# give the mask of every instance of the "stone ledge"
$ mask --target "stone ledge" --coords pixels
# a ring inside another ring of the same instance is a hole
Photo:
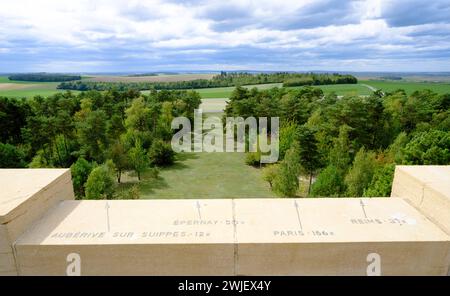
[[[381,273],[385,275],[445,275],[449,273],[450,259],[450,214],[449,166],[398,166],[396,170],[392,196],[401,198],[266,199],[182,200],[74,201],[69,170],[0,170],[0,175],[10,183],[0,195],[0,275],[66,275],[68,253],[78,253],[81,257],[81,275],[365,275],[368,263],[368,254],[375,253],[381,257]]]
[[[404,198],[406,200],[441,228],[450,236],[450,166],[396,166],[394,179],[391,196]]]
[[[406,275],[419,274],[442,275],[447,273],[448,263],[449,237],[414,208],[401,199],[364,199],[345,198],[339,199],[272,199],[204,200],[79,201],[65,201],[51,211],[37,223],[33,230],[24,234],[15,244],[20,275],[43,274],[56,275],[65,273],[67,255],[73,252],[80,254],[83,266],[82,274],[88,275],[103,274],[107,275],[128,274],[155,275],[206,275],[210,274],[233,275],[237,274],[250,275],[347,274],[364,275],[367,267],[367,254],[374,252],[382,256],[383,274],[399,274]]]

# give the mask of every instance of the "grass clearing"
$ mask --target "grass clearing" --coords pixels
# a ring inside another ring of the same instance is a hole
[[[148,173],[143,173],[141,182],[137,182],[132,172],[130,176],[123,179],[131,182],[119,184],[118,191],[128,190],[133,185],[138,184],[140,191],[141,199],[167,199],[224,198],[273,198],[277,196],[271,191],[268,183],[262,179],[262,170],[245,164],[245,153],[233,152],[214,152],[212,153],[202,152],[196,153],[181,153],[177,154],[175,164],[161,169],[160,175],[158,179],[151,178]],[[204,118],[214,116],[221,117],[224,113],[204,113]]]
[[[314,86],[321,89],[326,94],[330,94],[328,93],[335,92],[338,96],[357,95],[369,95],[373,92],[370,89],[363,85],[359,84],[339,84],[335,85],[330,85]]]
[[[262,178],[260,169],[251,167],[245,164],[245,154],[236,152],[226,153],[203,153],[185,153],[177,154],[177,159],[174,165],[166,168],[162,168],[158,179],[149,178],[145,172],[139,186],[141,195],[141,199],[176,199],[183,198],[187,199],[204,198],[271,198],[276,197],[270,189],[268,184]],[[120,184],[118,190],[126,190],[136,183],[131,182]]]

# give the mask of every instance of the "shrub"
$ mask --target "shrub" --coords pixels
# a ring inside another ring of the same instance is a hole
[[[159,178],[160,171],[158,167],[153,167],[149,168],[147,172],[149,177],[155,179]]]
[[[260,152],[250,152],[246,153],[245,163],[248,165],[253,166],[259,166],[260,164],[260,159],[261,157]]]
[[[136,184],[132,186],[129,191],[129,199],[134,199],[132,200],[140,199],[140,190],[138,185]]]
[[[278,165],[274,164],[273,165],[269,165],[263,168],[263,178],[265,181],[269,183],[271,189],[273,186],[273,182],[275,179],[278,173]]]
[[[148,152],[148,156],[152,165],[161,166],[166,166],[172,164],[173,164],[175,154],[171,147],[171,145],[159,139],[156,139],[152,144]]]

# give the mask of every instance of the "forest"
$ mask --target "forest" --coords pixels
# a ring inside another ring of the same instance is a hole
[[[59,74],[47,73],[26,73],[22,74],[14,74],[9,76],[8,79],[14,81],[20,81],[41,82],[58,82],[69,81],[80,80],[82,76],[76,75]]]
[[[424,165],[450,165],[450,94],[440,95],[427,90],[417,91],[408,96],[402,89],[391,93],[375,92],[371,97],[349,96],[339,98],[334,94],[324,95],[320,89],[307,87],[300,89],[275,88],[268,90],[249,89],[237,87],[233,93],[227,106],[225,116],[280,117],[279,148],[280,159],[277,164],[264,166],[263,176],[274,192],[281,196],[296,196],[299,189],[299,175],[306,179],[306,196],[348,196],[352,197],[361,196],[389,196],[393,177],[395,164]],[[246,164],[259,166],[260,152],[247,153]]]
[[[192,89],[223,87],[237,86],[272,83],[282,83],[286,86],[321,85],[330,84],[353,84],[357,83],[357,79],[353,76],[349,75],[333,74],[299,73],[288,73],[288,72],[252,74],[248,73],[234,73],[221,72],[221,74],[215,76],[211,79],[199,79],[187,81],[167,82],[100,82],[84,80],[63,82],[58,85],[57,89],[76,90],[80,91],[93,90],[103,91],[114,89],[124,91],[131,89],[136,90],[169,90]]]
[[[279,161],[275,164],[261,166],[260,161],[260,152],[247,153],[245,159],[247,164],[262,172],[262,177],[277,195],[285,197],[297,196],[303,190],[306,196],[316,197],[331,196],[389,196],[395,164],[437,164],[448,165],[450,161],[450,94],[437,94],[428,90],[417,91],[409,95],[400,90],[389,93],[378,91],[368,97],[354,96],[337,97],[334,93],[325,95],[320,89],[307,86],[299,89],[277,88],[262,90],[236,87],[225,110],[225,116],[280,117]],[[161,167],[173,165],[175,158],[170,143],[174,131],[171,127],[172,119],[177,116],[184,116],[192,120],[194,111],[202,103],[199,94],[194,91],[166,90],[152,91],[146,96],[135,90],[122,91],[111,90],[103,92],[88,91],[77,94],[70,92],[60,93],[47,97],[36,96],[31,99],[20,99],[0,97],[0,168],[25,167],[71,167],[76,197],[89,199],[110,198],[139,198],[138,186],[132,187],[121,195],[114,190],[116,184],[120,183],[124,172],[134,172],[139,181],[144,170],[157,179]]]
[[[0,97],[0,168],[10,168],[71,167],[75,193],[78,198],[96,199],[101,198],[114,198],[114,184],[121,181],[122,171],[133,170],[139,179],[142,171],[148,169],[157,177],[158,168],[172,163],[175,157],[170,144],[172,136],[171,123],[173,116],[183,116],[192,118],[201,101],[198,93],[190,91],[155,91],[146,96],[134,91],[121,92],[113,91],[103,92],[89,91],[77,95],[67,92],[54,95],[46,98],[37,96],[29,100]],[[134,187],[124,194],[128,197],[133,195]]]

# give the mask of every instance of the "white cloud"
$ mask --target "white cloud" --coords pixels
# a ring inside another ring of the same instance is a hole
[[[135,59],[143,58],[147,60],[162,61],[169,55],[173,61],[177,54],[198,59],[200,55],[212,56],[209,65],[219,65],[214,59],[223,50],[242,48],[242,54],[252,55],[252,48],[260,51],[267,50],[267,55],[279,54],[279,60],[288,60],[290,56],[316,57],[318,66],[324,61],[331,62],[325,56],[333,49],[342,51],[342,56],[335,54],[335,64],[347,64],[349,60],[365,60],[365,51],[370,51],[387,59],[390,55],[398,57],[403,52],[417,52],[424,55],[450,49],[449,41],[450,25],[429,21],[407,26],[394,27],[390,25],[394,12],[390,12],[389,21],[383,17],[388,6],[392,6],[392,0],[374,0],[343,2],[339,0],[288,0],[284,1],[270,0],[246,0],[212,1],[196,3],[156,0],[143,1],[135,0],[15,0],[2,2],[0,13],[0,54],[18,52],[49,61],[53,58],[63,59],[62,53],[67,52],[67,67],[72,66],[70,59],[76,54],[76,60],[86,60],[84,53],[88,52],[93,60],[82,67],[101,66],[109,59],[114,62],[112,56]],[[228,57],[231,64],[242,65],[242,61]],[[40,61],[35,65],[59,68]],[[415,4],[418,0],[403,0],[404,6],[409,1]],[[355,54],[354,59],[347,57],[350,52]],[[261,59],[260,63],[263,67],[268,62]],[[405,24],[404,16],[398,16]],[[54,65],[65,65],[59,61]]]

